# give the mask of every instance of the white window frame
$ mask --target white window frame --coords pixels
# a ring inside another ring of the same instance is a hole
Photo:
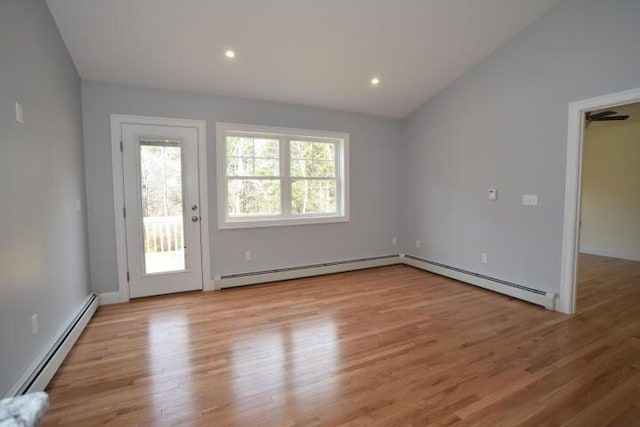
[[[228,123],[216,123],[216,163],[218,229],[225,229],[265,227],[311,224],[345,222],[349,221],[349,133],[300,129]],[[281,203],[282,211],[280,215],[243,218],[229,218],[227,209],[228,191],[226,167],[226,137],[230,134],[247,134],[247,136],[260,136],[277,138],[280,142],[280,159]],[[336,207],[337,213],[321,214],[293,215],[290,211],[291,202],[290,187],[290,141],[300,138],[324,142],[331,142],[336,144]]]

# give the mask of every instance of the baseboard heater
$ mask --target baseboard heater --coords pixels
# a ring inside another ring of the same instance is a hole
[[[292,267],[219,276],[214,279],[214,289],[221,289],[301,278],[397,264],[406,264],[417,268],[506,295],[542,306],[550,310],[555,310],[555,293],[547,292],[499,279],[451,266],[405,254],[382,256]]]
[[[81,305],[76,314],[60,332],[55,340],[36,362],[10,390],[6,397],[19,395],[31,392],[40,391],[44,390],[53,377],[84,329],[95,312],[98,306],[98,296],[94,293],[87,296]]]
[[[400,264],[401,260],[399,254],[381,256],[316,264],[301,266],[243,273],[219,276],[215,278],[214,283],[215,289],[219,289],[294,279],[357,270],[389,265]]]
[[[555,310],[555,293],[543,291],[503,280],[465,270],[451,266],[428,260],[409,255],[400,255],[401,263],[444,276],[500,293],[536,304],[544,307],[549,310]]]

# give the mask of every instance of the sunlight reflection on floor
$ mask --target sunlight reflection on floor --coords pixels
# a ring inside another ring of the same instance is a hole
[[[188,318],[184,312],[153,315],[150,319],[149,332],[150,353],[148,353],[151,378],[151,403],[158,421],[173,411],[190,412],[194,410],[194,398],[191,386],[194,382],[191,376],[192,367],[189,359],[191,338]]]
[[[232,352],[233,382],[235,395],[241,399],[261,394],[266,390],[274,390],[271,399],[278,404],[278,410],[287,410],[289,417],[299,417],[298,409],[304,408],[304,402],[313,401],[313,405],[330,406],[336,398],[338,384],[332,378],[339,363],[339,342],[337,329],[334,321],[330,316],[290,327],[272,328],[254,332],[249,336],[245,336],[234,341]],[[319,382],[325,384],[319,391],[317,386]],[[321,362],[318,362],[318,355],[322,355]],[[283,399],[287,404],[282,405]]]

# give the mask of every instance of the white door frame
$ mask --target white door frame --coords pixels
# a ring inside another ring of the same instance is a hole
[[[119,292],[119,302],[127,302],[130,298],[129,283],[127,279],[128,264],[126,242],[126,231],[124,213],[124,182],[121,145],[121,130],[123,124],[167,126],[193,128],[197,129],[198,148],[199,190],[201,250],[202,264],[202,291],[214,290],[211,279],[209,227],[207,179],[207,155],[206,122],[201,120],[195,120],[115,114],[111,114],[111,138],[115,225]]]
[[[579,220],[581,212],[581,180],[582,162],[584,118],[586,112],[605,108],[610,108],[631,103],[640,102],[640,88],[624,91],[569,103],[567,156],[566,162],[565,199],[562,254],[561,263],[561,276],[560,297],[558,307],[559,311],[569,314],[575,313],[576,307],[576,292],[579,228]]]

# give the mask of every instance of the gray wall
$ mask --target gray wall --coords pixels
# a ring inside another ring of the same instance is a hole
[[[404,252],[544,290],[559,291],[567,133],[568,102],[628,89],[640,87],[640,0],[566,0],[407,117],[405,130],[406,204],[403,234]],[[536,207],[521,206],[522,193],[539,195],[540,205]],[[498,201],[487,201],[487,188],[498,187]],[[480,263],[482,251],[488,253],[489,264]],[[415,239],[422,239],[422,249],[415,249]]]
[[[76,199],[84,206],[83,154],[81,120],[80,79],[43,0],[3,0],[0,4],[0,183],[0,395],[4,395],[49,344],[78,308],[81,302],[89,293],[86,223],[84,209],[76,211]],[[15,122],[15,101],[24,104],[25,124]],[[39,317],[39,334],[32,336],[30,319],[36,313]]]
[[[291,105],[217,96],[165,91],[82,81],[85,150],[92,286],[96,292],[113,292],[118,290],[117,280],[110,141],[110,114],[130,114],[207,120],[209,214],[210,226],[211,260],[214,275],[219,275],[395,253],[399,248],[391,246],[391,238],[399,234],[401,193],[399,144],[401,132],[401,121],[358,114]],[[217,121],[348,132],[350,136],[350,152],[351,222],[343,223],[232,230],[217,230],[216,206],[215,125]],[[253,251],[253,261],[244,261],[244,250]]]

